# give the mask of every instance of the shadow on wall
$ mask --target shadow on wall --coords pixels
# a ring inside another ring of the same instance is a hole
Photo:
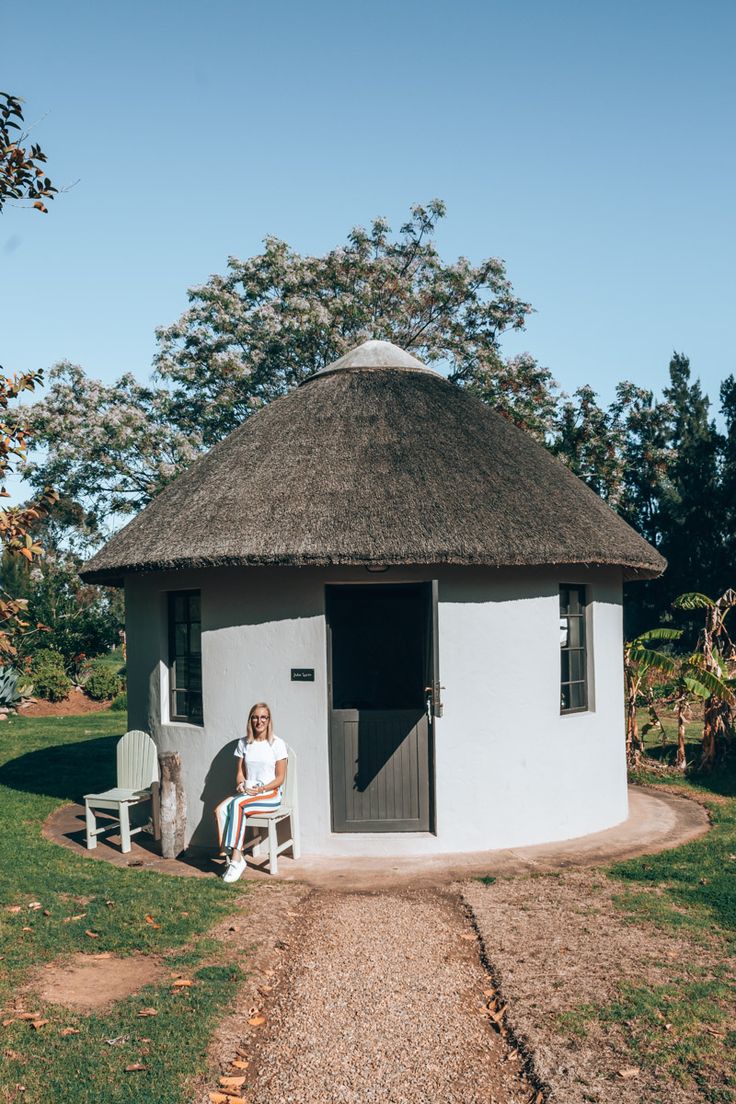
[[[190,837],[189,847],[197,849],[211,849],[217,846],[217,834],[215,820],[215,809],[218,804],[235,793],[235,783],[236,765],[235,752],[238,740],[231,740],[220,749],[212,761],[205,777],[203,789],[200,795],[203,806],[202,817]]]

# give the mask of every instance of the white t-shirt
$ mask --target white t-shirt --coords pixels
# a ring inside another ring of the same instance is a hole
[[[275,767],[276,761],[288,758],[287,747],[283,740],[275,735],[271,744],[268,740],[255,740],[249,743],[243,738],[239,739],[234,755],[245,760],[246,781],[249,786],[263,785],[274,780],[276,771]]]

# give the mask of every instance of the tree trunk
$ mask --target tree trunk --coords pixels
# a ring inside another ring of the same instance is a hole
[[[636,767],[639,762],[642,749],[642,745],[639,733],[637,711],[637,700],[640,683],[639,679],[630,681],[627,698],[626,756],[628,765]]]
[[[161,829],[161,850],[164,858],[174,858],[184,850],[186,835],[186,806],[184,789],[181,777],[181,756],[174,752],[167,752],[160,755],[159,759],[161,770],[160,799],[161,807],[160,815]]]
[[[676,767],[684,771],[687,767],[685,747],[685,716],[684,718],[686,698],[683,695],[677,698],[677,746]]]

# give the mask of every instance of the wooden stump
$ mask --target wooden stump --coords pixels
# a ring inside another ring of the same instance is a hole
[[[161,850],[164,858],[174,858],[184,850],[186,834],[186,804],[183,784],[181,777],[181,756],[175,752],[164,752],[159,757],[161,773],[160,792],[160,810]]]

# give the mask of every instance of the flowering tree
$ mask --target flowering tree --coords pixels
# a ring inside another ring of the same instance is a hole
[[[0,92],[0,213],[9,200],[31,201],[33,207],[45,213],[44,199],[51,199],[57,190],[46,176],[41,166],[47,158],[38,145],[26,146],[27,134],[23,128],[23,115],[21,101],[12,95]],[[3,485],[13,466],[25,457],[28,444],[28,421],[11,413],[10,403],[23,392],[32,391],[41,380],[41,372],[32,372],[17,376],[0,375],[0,498],[10,497]],[[56,495],[45,489],[37,501],[22,508],[0,509],[0,545],[4,553],[19,556],[30,562],[41,554],[41,549],[31,534],[32,527]],[[15,656],[14,635],[26,627],[24,618],[27,602],[0,590],[0,665]]]
[[[49,394],[28,413],[35,433],[48,452],[29,469],[36,485],[53,480],[67,496],[83,502],[101,518],[137,510],[200,451],[210,447],[258,409],[367,338],[385,338],[446,369],[454,381],[475,390],[503,414],[542,437],[549,428],[554,405],[552,377],[529,356],[503,359],[499,340],[505,331],[522,329],[532,307],[514,295],[502,261],[492,258],[473,266],[465,257],[449,264],[442,262],[431,237],[445,210],[440,200],[415,208],[396,236],[383,218],[351,232],[346,243],[320,256],[302,256],[278,239],[267,237],[262,253],[246,260],[229,259],[227,272],[189,291],[190,307],[176,323],[159,331],[153,383],[144,387],[128,375],[109,387],[87,377],[81,368],[65,363],[52,370]]]

